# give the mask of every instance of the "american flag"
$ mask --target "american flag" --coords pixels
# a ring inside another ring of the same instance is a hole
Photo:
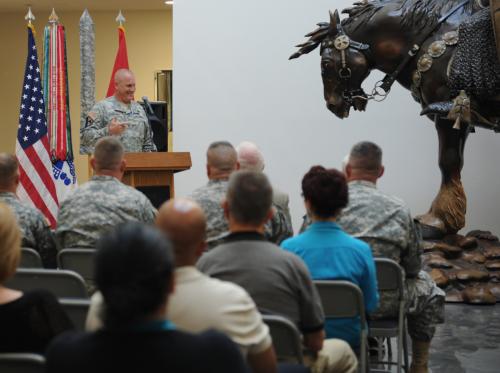
[[[44,111],[44,103],[37,52],[32,27],[28,25],[28,53],[23,83],[16,148],[16,155],[19,162],[20,182],[17,192],[20,199],[33,205],[43,213],[53,228],[55,227],[58,208],[58,201],[52,171],[52,165],[49,155],[49,146],[46,119]]]

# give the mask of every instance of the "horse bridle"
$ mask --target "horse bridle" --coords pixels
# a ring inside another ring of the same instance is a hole
[[[322,43],[320,53],[322,55],[324,48],[332,49],[332,46],[336,50],[340,52],[342,66],[338,72],[341,84],[343,98],[349,106],[353,106],[355,99],[382,101],[386,98],[389,93],[391,88],[397,77],[403,69],[418,52],[420,47],[437,28],[442,23],[455,12],[469,2],[469,0],[464,0],[456,6],[451,9],[438,20],[434,27],[412,46],[405,57],[392,73],[386,74],[384,78],[376,83],[370,95],[367,95],[361,87],[356,89],[350,89],[351,70],[348,65],[346,59],[346,50],[350,47],[361,52],[368,59],[367,53],[370,53],[370,45],[354,41],[344,32],[340,24],[337,29],[337,35],[333,42],[329,40]]]

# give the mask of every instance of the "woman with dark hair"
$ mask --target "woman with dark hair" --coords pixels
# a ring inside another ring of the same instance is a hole
[[[64,331],[72,329],[73,325],[54,295],[48,291],[40,289],[23,292],[5,287],[4,283],[15,274],[21,255],[21,232],[18,226],[15,215],[7,205],[0,203],[0,329],[1,333],[0,344],[0,353],[11,352],[27,352],[43,354],[53,338]]]
[[[302,180],[302,190],[307,213],[312,222],[305,232],[295,237],[285,240],[282,244],[283,248],[294,253],[302,258],[307,265],[314,280],[333,280],[338,279],[350,281],[359,286],[364,296],[366,313],[374,312],[378,304],[378,296],[375,267],[370,247],[365,243],[345,233],[335,222],[342,209],[348,205],[348,188],[345,177],[342,173],[334,169],[326,169],[321,166],[314,166],[305,175]],[[359,346],[360,325],[357,319],[347,318],[326,320],[325,327],[327,338],[339,338],[345,340],[355,349]]]
[[[47,354],[47,372],[154,372],[226,372],[231,373],[246,372],[246,366],[237,348],[227,337],[215,332],[206,332],[199,335],[194,335],[175,330],[174,325],[165,319],[168,296],[173,290],[173,256],[170,241],[157,229],[138,223],[127,223],[101,238],[97,245],[95,265],[95,282],[105,301],[103,312],[104,328],[96,332],[63,335],[54,342]]]

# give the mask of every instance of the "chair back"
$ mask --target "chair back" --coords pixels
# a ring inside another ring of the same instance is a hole
[[[90,299],[74,299],[70,298],[68,299],[64,298],[60,298],[59,302],[62,306],[69,317],[73,323],[77,331],[84,331],[88,312],[90,305]]]
[[[94,263],[95,249],[64,249],[59,252],[57,257],[59,269],[71,270],[81,275],[86,281],[91,282],[93,281],[94,273]]]
[[[403,270],[399,264],[393,260],[386,258],[374,258],[375,264],[376,265],[377,283],[379,291],[399,291],[399,299],[402,300],[404,296],[404,274]]]
[[[88,294],[84,280],[80,275],[72,271],[64,270],[34,269],[18,268],[14,276],[6,282],[6,286],[15,289],[22,291],[27,291],[37,289],[45,289],[50,291],[58,298],[88,298]]]
[[[19,266],[21,268],[43,268],[43,266],[41,258],[38,252],[35,250],[31,248],[24,247],[22,248],[21,249],[21,258]]]
[[[316,280],[314,283],[318,291],[323,307],[326,318],[348,318],[359,317],[360,321],[360,345],[359,354],[360,372],[365,372],[367,365],[366,361],[367,339],[367,328],[365,311],[363,294],[358,286],[348,281],[340,280]]]
[[[294,323],[284,317],[276,315],[263,315],[263,321],[268,325],[272,339],[275,351],[279,361],[295,361],[300,364],[303,364],[302,342],[301,335]]]
[[[43,356],[37,354],[29,353],[0,353],[0,372],[5,373],[44,373],[44,368],[45,360]]]

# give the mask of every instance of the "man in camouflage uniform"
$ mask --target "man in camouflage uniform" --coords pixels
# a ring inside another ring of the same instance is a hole
[[[55,241],[48,224],[45,218],[37,209],[20,202],[16,195],[16,191],[19,184],[19,173],[17,159],[12,155],[4,153],[0,153],[0,201],[11,207],[16,216],[17,221],[22,233],[22,246],[32,248],[40,254],[44,268],[57,268],[57,263],[56,259],[57,253]]]
[[[105,136],[115,136],[121,140],[126,152],[151,152],[156,151],[156,147],[153,141],[152,131],[145,112],[141,105],[134,101],[135,85],[135,78],[132,72],[126,69],[120,69],[115,74],[115,94],[95,104],[87,116],[86,124],[80,131],[81,146],[80,151],[83,154],[92,154],[97,140]]]
[[[207,163],[206,168],[209,181],[206,185],[194,190],[190,197],[202,207],[207,218],[207,243],[209,248],[212,248],[219,244],[229,232],[228,222],[224,216],[224,212],[222,208],[222,203],[225,198],[228,185],[228,180],[231,173],[239,169],[239,164],[237,158],[237,154],[233,146],[228,141],[219,141],[211,144],[207,151]],[[283,240],[293,235],[292,228],[287,222],[285,215],[281,209],[273,204],[274,215],[270,221],[265,225],[265,235],[268,240],[278,244]]]
[[[427,372],[428,355],[430,343],[435,331],[435,324],[444,322],[444,292],[438,288],[429,275],[421,269],[421,238],[418,226],[413,220],[409,210],[401,199],[381,193],[376,187],[376,182],[383,174],[382,151],[376,144],[369,142],[360,142],[352,147],[345,170],[349,188],[349,203],[339,216],[337,222],[346,232],[368,243],[371,247],[374,257],[385,257],[396,261],[404,268],[406,276],[406,294],[408,314],[408,328],[412,341],[413,349],[411,373]],[[398,304],[395,294],[383,292],[381,296],[380,306],[373,317],[395,316]]]
[[[121,182],[126,165],[123,155],[125,150],[117,137],[106,137],[99,140],[96,144],[94,154],[90,162],[95,174],[89,181],[78,188],[67,198],[61,204],[58,215],[58,225],[56,231],[56,236],[61,248],[94,248],[96,242],[102,234],[122,223],[129,221],[140,221],[148,223],[154,223],[156,211],[145,195],[131,187],[127,186]]]

